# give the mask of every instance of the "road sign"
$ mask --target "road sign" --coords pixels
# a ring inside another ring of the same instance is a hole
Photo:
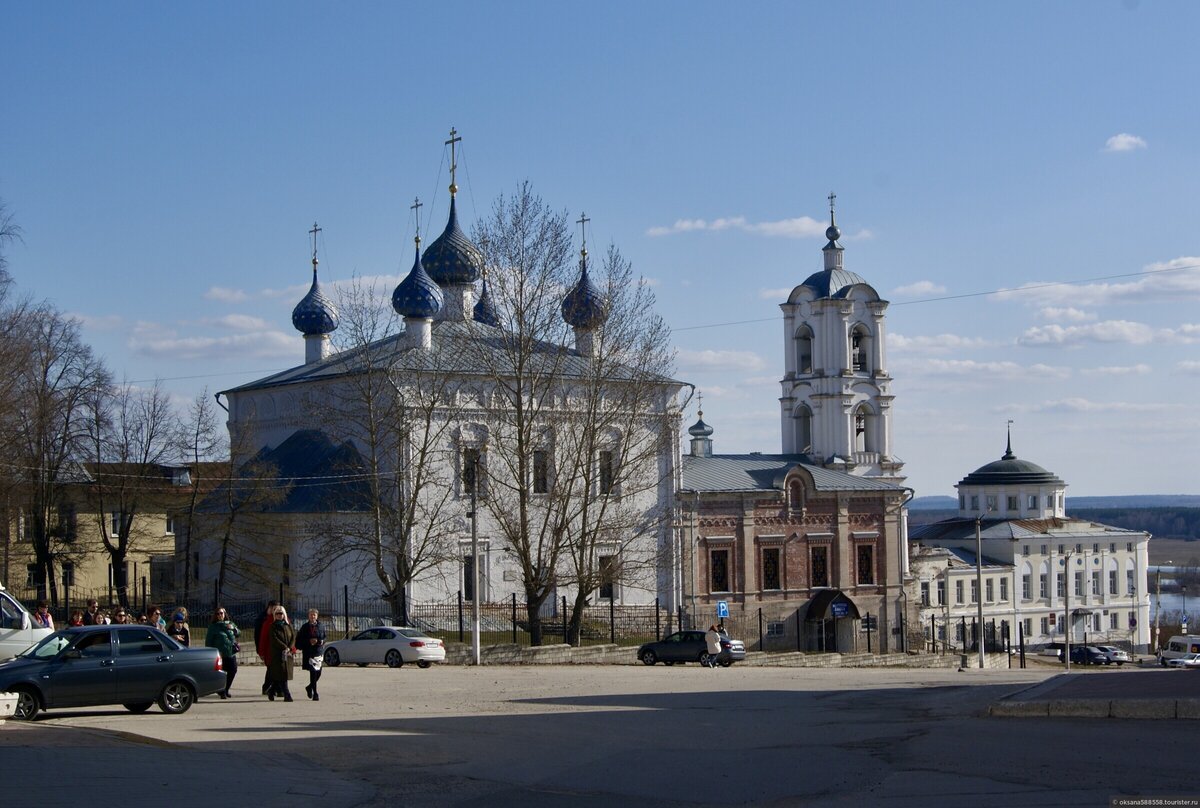
[[[836,618],[843,618],[847,616],[849,611],[848,604],[843,602],[835,602],[830,605],[832,616]]]
[[[729,618],[730,615],[727,601],[722,600],[717,602],[717,617],[722,619]]]
[[[862,618],[862,631],[873,631],[877,630],[877,617],[869,615]]]

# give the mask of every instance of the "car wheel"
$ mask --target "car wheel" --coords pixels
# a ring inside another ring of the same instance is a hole
[[[728,668],[733,664],[731,660],[724,660],[719,663],[721,667]]]
[[[699,663],[703,666],[709,666],[711,663],[711,657],[707,651],[701,652],[698,658]]]
[[[653,666],[657,661],[656,654],[652,651],[648,650],[643,653],[641,660],[645,666]]]
[[[333,648],[328,648],[324,654],[324,664],[333,667],[339,666],[341,662],[338,650]]]
[[[195,695],[190,685],[186,681],[176,680],[169,683],[165,686],[158,699],[159,708],[165,713],[174,715],[186,712],[195,700]]]
[[[419,668],[423,669],[427,669],[431,667],[432,662],[428,660],[419,660],[417,663]]]
[[[129,711],[133,713],[144,713],[153,705],[154,701],[145,701],[143,702],[135,702],[125,703],[123,706]]]
[[[403,663],[403,659],[400,652],[396,649],[389,649],[385,655],[384,661],[387,666],[393,668],[397,668],[401,667]]]
[[[31,689],[22,687],[15,690],[17,697],[17,703],[14,710],[13,718],[17,720],[27,721],[31,721],[41,709],[41,704],[38,695]]]

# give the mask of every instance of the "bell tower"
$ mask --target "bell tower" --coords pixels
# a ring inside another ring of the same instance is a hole
[[[816,464],[898,484],[903,483],[902,461],[892,455],[890,376],[886,370],[885,315],[888,304],[865,279],[844,268],[844,252],[835,218],[835,194],[830,193],[830,225],[826,231],[828,241],[823,250],[823,268],[796,287],[781,306],[784,324],[785,366],[781,386],[782,453],[806,455]]]

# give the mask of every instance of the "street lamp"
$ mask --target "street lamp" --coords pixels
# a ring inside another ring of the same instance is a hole
[[[1181,633],[1186,635],[1188,632],[1188,615],[1186,607],[1186,595],[1187,589],[1186,584],[1181,584],[1182,602]]]
[[[1063,567],[1064,615],[1064,648],[1065,668],[1066,672],[1070,671],[1071,622],[1070,607],[1070,591],[1071,587],[1070,568],[1071,551],[1067,551],[1061,560]]]
[[[982,555],[981,534],[981,523],[984,513],[980,512],[976,519],[976,586],[977,618],[978,668],[985,669],[985,653],[983,611]],[[990,502],[988,508],[989,513],[991,509]]]
[[[1162,566],[1161,562],[1156,569],[1156,604],[1155,615],[1154,638],[1154,650],[1157,652],[1160,647],[1159,642],[1159,630],[1161,615],[1161,574]],[[1174,563],[1170,560],[1166,560],[1166,564],[1171,565]]]
[[[472,594],[472,647],[473,661],[476,666],[481,665],[481,650],[480,635],[481,627],[480,604],[480,594],[479,553],[477,527],[477,508],[479,473],[479,455],[477,451],[471,455],[471,488],[470,511],[469,515],[471,520],[472,574],[471,590]]]

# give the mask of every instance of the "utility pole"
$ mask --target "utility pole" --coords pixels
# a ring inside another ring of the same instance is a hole
[[[472,643],[473,661],[476,666],[481,665],[481,655],[480,632],[481,627],[480,606],[480,595],[479,553],[477,529],[477,503],[479,468],[479,457],[477,453],[472,456],[471,509],[470,513],[471,523],[472,564]]]
[[[1070,559],[1073,551],[1067,551],[1063,558],[1064,567],[1063,572],[1064,604],[1064,646],[1065,668],[1066,672],[1070,671],[1071,624],[1070,619],[1070,592],[1071,580]]]
[[[985,669],[985,653],[983,607],[982,558],[981,531],[981,522],[984,514],[981,512],[976,519],[976,585],[977,619],[978,626],[976,638],[978,643],[978,668]]]
[[[1161,615],[1161,572],[1162,564],[1159,564],[1156,571],[1156,603],[1154,633],[1154,649],[1156,654],[1160,648],[1159,641],[1159,631]],[[1173,563],[1170,559],[1166,561],[1169,566]]]

